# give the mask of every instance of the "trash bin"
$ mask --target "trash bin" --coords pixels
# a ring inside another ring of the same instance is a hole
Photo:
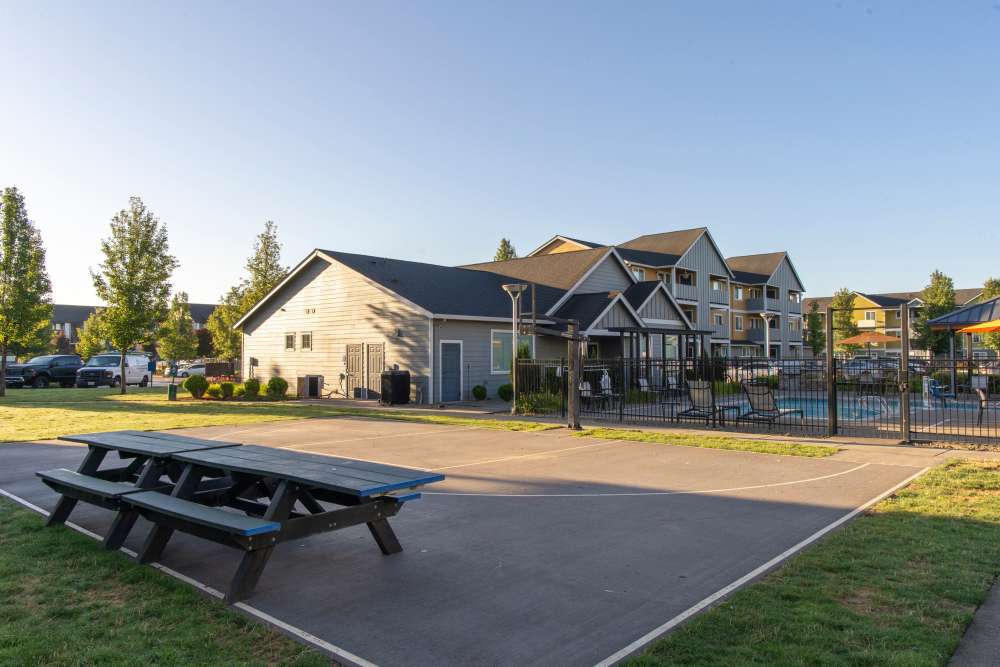
[[[394,370],[382,371],[381,378],[381,393],[380,402],[386,405],[405,404],[409,403],[410,387],[410,375],[408,371]]]
[[[172,383],[168,385],[168,400],[173,401],[177,400],[177,385]]]

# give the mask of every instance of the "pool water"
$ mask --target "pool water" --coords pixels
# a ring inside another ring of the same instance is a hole
[[[898,398],[886,398],[874,396],[843,397],[838,400],[838,418],[848,420],[870,420],[898,418],[900,407]],[[826,419],[828,415],[828,403],[826,398],[778,398],[776,402],[781,409],[801,409],[804,418],[817,419]],[[925,402],[921,397],[913,397],[910,404],[911,412],[921,411],[930,412],[969,411],[978,411],[978,403],[949,401],[943,406],[938,402]],[[726,403],[740,406],[742,413],[749,409],[749,404],[745,399]]]

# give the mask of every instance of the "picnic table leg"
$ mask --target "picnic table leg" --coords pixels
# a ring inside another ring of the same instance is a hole
[[[160,558],[166,545],[173,533],[173,529],[156,523],[149,534],[139,554],[139,562],[145,564],[156,561]],[[197,490],[202,474],[201,470],[193,464],[187,464],[172,492],[172,496],[184,499],[190,499]]]
[[[134,508],[119,510],[103,543],[104,548],[110,550],[117,550],[122,546],[139,515]],[[136,482],[137,487],[145,489],[150,488],[156,484],[164,472],[163,464],[154,459],[150,459]]]
[[[108,450],[88,445],[88,451],[80,465],[77,472],[83,475],[92,476],[97,472],[106,455]],[[57,503],[55,508],[49,516],[46,522],[47,527],[64,523],[77,504],[77,499],[72,498],[62,495]]]
[[[246,552],[243,557],[233,577],[226,597],[227,601],[233,603],[241,600],[248,596],[254,589],[273,551],[275,546],[269,546]],[[297,490],[294,484],[286,480],[282,480],[276,488],[263,518],[267,520],[282,522],[286,520],[290,514],[296,500]]]
[[[401,552],[402,548],[396,536],[387,519],[382,518],[375,521],[366,523],[369,529],[380,549],[384,555],[389,555]]]

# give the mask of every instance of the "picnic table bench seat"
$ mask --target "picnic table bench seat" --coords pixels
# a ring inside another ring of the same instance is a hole
[[[240,537],[248,537],[276,533],[282,529],[280,523],[201,504],[155,491],[142,491],[128,495],[124,502],[138,509],[140,514],[156,523],[175,523],[170,519],[176,519],[217,532]],[[253,543],[241,541],[237,543],[248,550],[256,548]]]
[[[45,471],[40,471],[35,473],[44,483],[55,491],[69,497],[99,505],[108,509],[119,509],[121,505],[121,497],[127,494],[143,491],[138,487],[128,482],[116,482],[97,477],[82,474],[68,469],[61,468]]]

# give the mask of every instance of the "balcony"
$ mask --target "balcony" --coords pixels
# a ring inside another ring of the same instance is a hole
[[[764,298],[749,298],[745,300],[746,306],[746,310],[751,311],[764,311]]]
[[[790,330],[785,333],[785,340],[792,342],[802,342],[803,338],[803,334],[802,330],[798,329],[796,330]]]
[[[698,301],[698,291],[696,286],[690,285],[678,284],[674,284],[674,296],[678,298]]]
[[[710,292],[710,302],[714,304],[729,304],[729,298],[728,291],[724,290],[712,289]]]
[[[791,301],[790,299],[788,307],[788,312],[797,314],[801,314],[802,310],[802,306],[801,301]]]
[[[713,324],[711,327],[712,337],[719,338],[729,338],[729,328],[728,324],[725,323],[721,324]]]
[[[746,330],[747,339],[753,342],[761,343],[765,342],[765,328],[752,328]],[[777,328],[769,329],[770,334],[769,338],[771,342],[780,342],[782,339],[781,331]]]

